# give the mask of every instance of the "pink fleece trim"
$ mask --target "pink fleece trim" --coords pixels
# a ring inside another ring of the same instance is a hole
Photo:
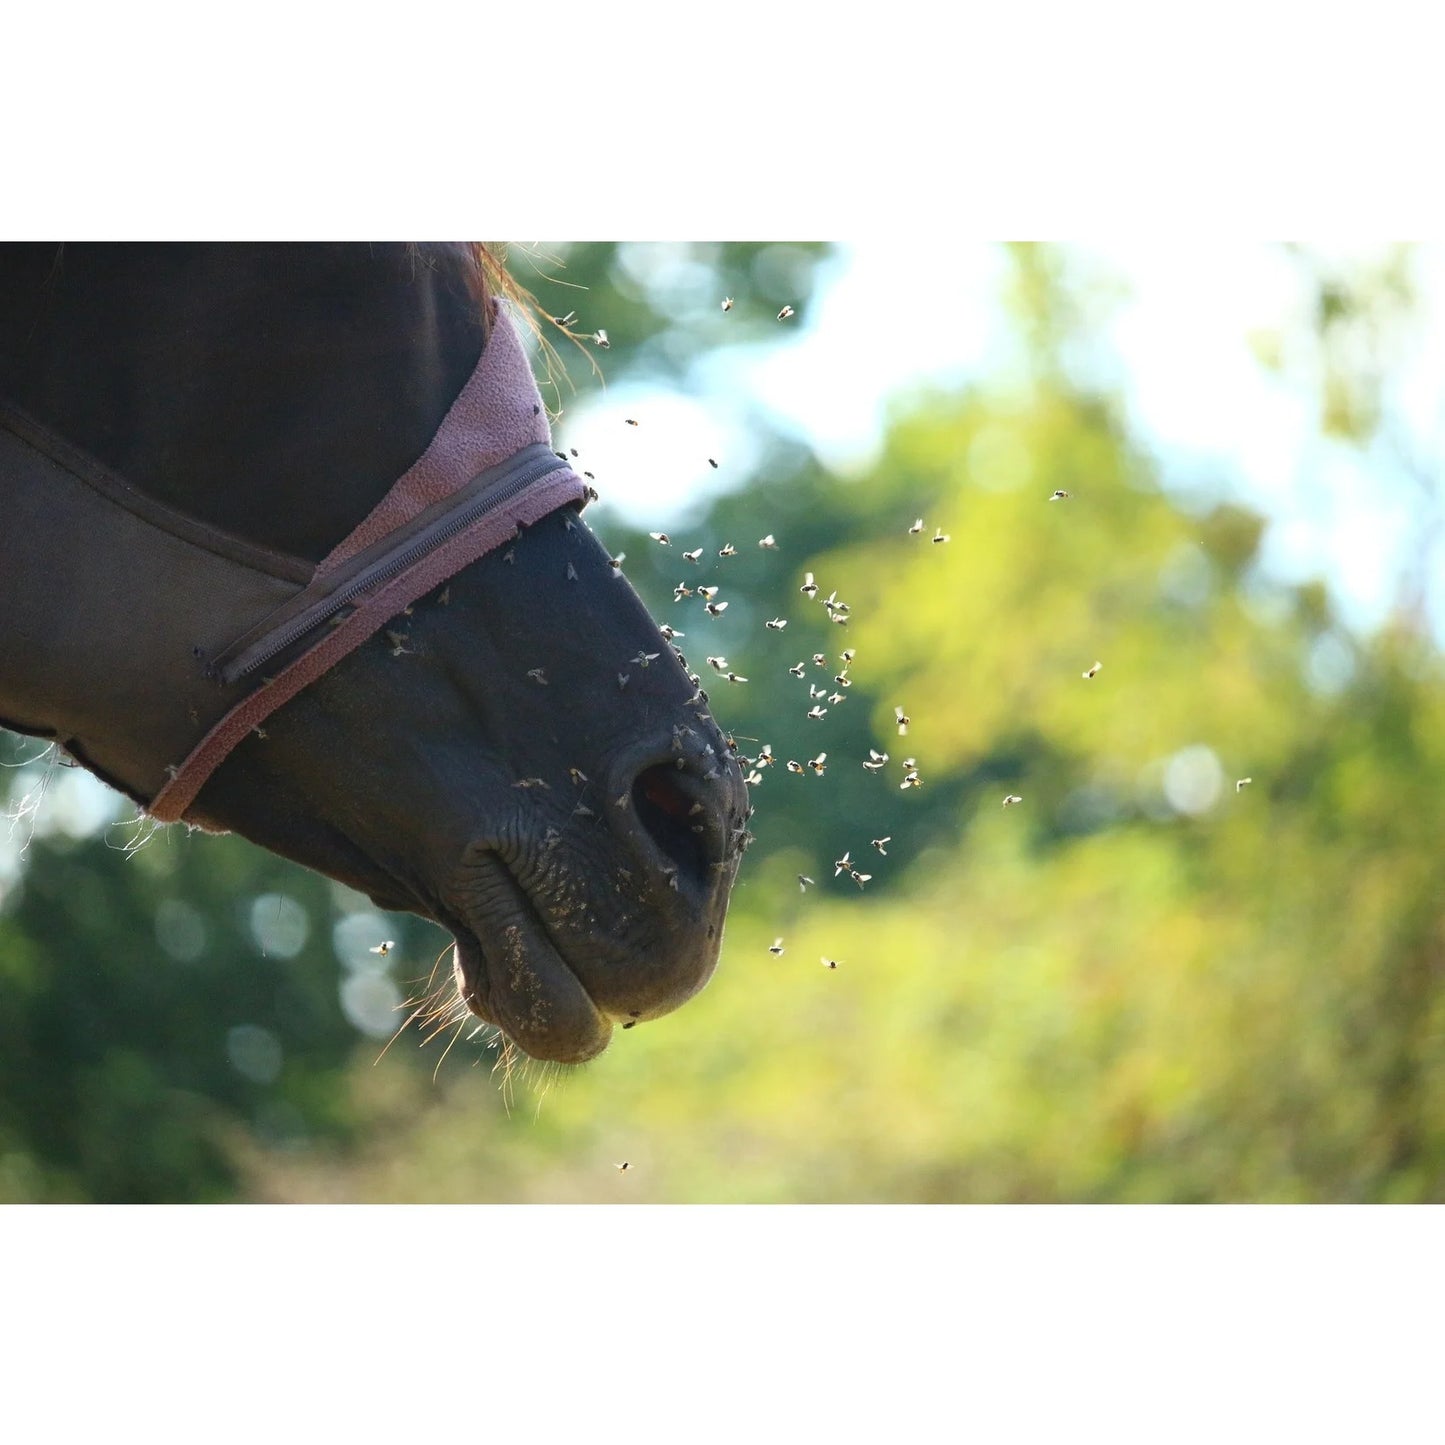
[[[549,424],[518,332],[508,313],[497,303],[493,325],[478,366],[450,408],[427,449],[360,524],[317,567],[318,578],[407,523],[426,508],[449,497],[481,472],[506,460],[535,442],[550,444]]]
[[[564,505],[583,502],[588,488],[571,469],[561,468],[538,480],[505,506],[438,547],[405,572],[362,601],[350,615],[307,652],[237,704],[212,727],[152,801],[147,811],[162,823],[180,820],[214,770],[249,733],[282,705],[329,670],[419,597],[517,534],[518,524],[530,525]],[[425,452],[348,537],[317,566],[317,578],[407,523],[427,507],[452,495],[479,473],[506,460],[537,441],[550,444],[550,431],[537,387],[514,324],[498,304],[493,328],[478,366],[449,411]]]

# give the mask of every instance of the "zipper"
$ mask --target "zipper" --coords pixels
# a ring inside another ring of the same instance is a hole
[[[221,681],[228,686],[247,677],[372,590],[410,568],[437,547],[452,539],[547,475],[567,468],[568,464],[543,443],[535,443],[546,455],[530,455],[531,447],[507,464],[498,479],[450,514],[435,519],[400,550],[370,565],[314,606],[262,638],[221,670]]]

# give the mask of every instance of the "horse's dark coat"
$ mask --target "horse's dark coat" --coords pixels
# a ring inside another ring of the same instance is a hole
[[[152,497],[226,532],[317,563],[354,528],[423,452],[481,357],[486,331],[465,249],[375,245],[94,245],[0,245],[0,394]]]

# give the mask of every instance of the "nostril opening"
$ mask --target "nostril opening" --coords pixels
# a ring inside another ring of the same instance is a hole
[[[696,796],[681,784],[680,775],[674,766],[655,765],[640,772],[633,783],[632,798],[637,817],[665,856],[699,885],[705,885],[708,871],[707,851],[704,842],[706,830],[694,831],[703,824],[704,814],[699,810]]]
[[[643,798],[670,818],[679,819],[686,817],[694,807],[694,801],[679,784],[677,769],[656,765],[641,772],[635,781],[634,790],[640,789]]]

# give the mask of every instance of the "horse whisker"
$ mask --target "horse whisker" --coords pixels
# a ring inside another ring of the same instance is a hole
[[[424,1048],[436,1037],[452,1025],[454,1017],[444,1017],[441,1023],[420,1041],[419,1047]],[[432,1018],[438,1017],[435,1013]]]
[[[463,1018],[458,1022],[456,1031],[438,1061],[433,1074],[433,1082],[436,1082],[442,1065],[465,1025],[467,1019]]]
[[[380,1063],[381,1059],[406,1029],[418,1016],[425,1005],[424,1000],[396,1030],[373,1062],[373,1067]],[[400,1007],[406,1007],[410,1004],[411,1000],[407,1000]]]

